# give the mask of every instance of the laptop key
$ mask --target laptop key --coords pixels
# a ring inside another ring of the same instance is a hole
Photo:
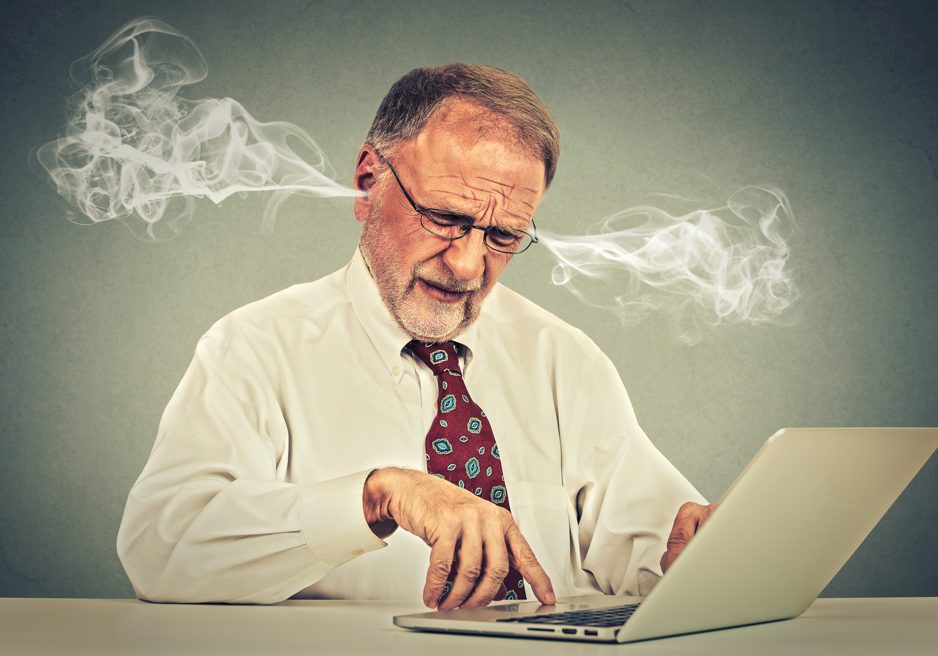
[[[585,611],[569,611],[524,617],[502,618],[496,621],[503,622],[518,622],[540,624],[579,626],[600,627],[612,627],[622,625],[633,613],[639,604],[628,604],[621,606]]]

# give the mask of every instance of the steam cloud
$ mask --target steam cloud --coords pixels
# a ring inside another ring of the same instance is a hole
[[[786,195],[779,189],[767,186],[747,186],[734,193],[723,208],[696,211],[675,217],[656,207],[635,207],[611,215],[582,236],[565,236],[542,232],[539,239],[559,261],[552,271],[553,283],[561,285],[588,304],[613,312],[627,325],[635,325],[653,311],[662,311],[672,318],[675,337],[688,345],[701,341],[708,326],[737,323],[760,324],[775,321],[800,295],[785,265],[789,256],[788,240],[797,229]]]
[[[192,217],[194,198],[205,196],[217,204],[236,192],[273,191],[263,219],[271,227],[280,204],[293,193],[315,196],[355,196],[361,193],[337,183],[322,151],[305,131],[287,122],[260,123],[232,98],[189,100],[178,94],[207,76],[207,64],[193,41],[162,21],[144,18],[129,22],[93,52],[71,65],[71,78],[82,88],[71,98],[71,116],[63,137],[42,146],[36,154],[63,196],[87,218],[73,217],[79,223],[97,223],[116,219],[156,240],[177,234]],[[652,311],[665,312],[674,319],[675,336],[689,345],[701,341],[706,327],[726,323],[763,323],[775,320],[800,296],[785,266],[789,255],[787,241],[796,229],[787,198],[781,190],[766,186],[748,186],[732,195],[724,207],[675,216],[655,207],[636,207],[613,214],[581,237],[540,232],[540,242],[558,259],[552,278],[585,302],[613,312],[626,324],[636,324]]]
[[[192,218],[194,197],[206,197],[217,204],[236,192],[274,191],[264,214],[264,224],[271,226],[281,202],[294,193],[312,196],[356,196],[357,191],[338,184],[320,148],[306,132],[289,122],[258,123],[240,103],[230,98],[189,100],[179,96],[181,90],[206,78],[207,65],[198,47],[188,38],[161,20],[142,18],[127,23],[90,54],[73,63],[70,76],[82,88],[71,98],[70,117],[64,136],[39,148],[36,155],[55,183],[59,193],[83,214],[72,219],[80,223],[97,223],[117,219],[155,240],[175,235]]]

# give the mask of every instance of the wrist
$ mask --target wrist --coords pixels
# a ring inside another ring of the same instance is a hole
[[[391,495],[390,490],[390,481],[394,475],[394,468],[382,468],[373,470],[366,479],[363,489],[363,509],[366,522],[375,534],[382,539],[392,533],[397,527],[390,510]]]

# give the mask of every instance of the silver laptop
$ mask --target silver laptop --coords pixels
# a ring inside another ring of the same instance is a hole
[[[718,508],[650,593],[643,598],[596,595],[559,599],[555,606],[541,606],[537,601],[498,603],[485,607],[394,616],[395,625],[419,630],[621,643],[792,618],[805,611],[839,570],[938,447],[938,428],[785,428],[769,438],[724,495]]]

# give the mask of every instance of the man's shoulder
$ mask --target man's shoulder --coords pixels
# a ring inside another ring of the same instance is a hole
[[[492,294],[486,308],[486,317],[502,334],[504,338],[514,341],[520,341],[532,347],[540,348],[549,347],[567,352],[574,352],[581,357],[595,357],[601,354],[600,349],[587,334],[526,297],[502,284],[498,284]]]
[[[345,267],[319,279],[295,284],[233,310],[215,322],[205,335],[218,341],[229,341],[234,335],[256,332],[269,333],[300,326],[308,328],[323,324],[336,312],[340,312],[350,304],[344,282]]]

